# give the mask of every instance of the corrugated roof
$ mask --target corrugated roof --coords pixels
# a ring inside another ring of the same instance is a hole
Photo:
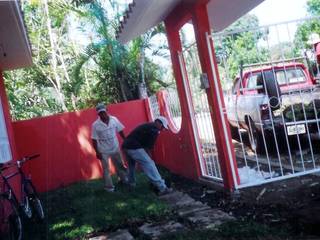
[[[130,5],[129,3],[128,9],[125,13],[122,20],[119,25],[119,28],[116,34],[117,39],[122,43],[126,43],[144,33],[151,28],[162,22],[174,8],[176,6],[181,2],[189,2],[192,0],[134,0]],[[234,0],[230,1],[222,0],[210,0],[207,6],[210,23],[212,30],[216,32],[222,30],[231,24],[239,18],[264,1],[265,0]]]

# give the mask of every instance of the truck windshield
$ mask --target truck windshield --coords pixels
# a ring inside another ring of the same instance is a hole
[[[291,84],[304,82],[306,81],[306,77],[302,68],[290,67],[291,68],[281,69],[276,69],[275,72],[276,78],[280,86],[281,85]],[[253,72],[248,75],[248,77],[247,88],[252,89],[253,89],[257,88],[257,76],[262,73],[260,72]],[[266,70],[269,71],[271,70]]]
[[[276,78],[279,84],[282,85],[296,83],[304,82],[306,81],[306,77],[304,74],[303,70],[300,68],[289,68],[287,69],[277,70],[276,73]]]

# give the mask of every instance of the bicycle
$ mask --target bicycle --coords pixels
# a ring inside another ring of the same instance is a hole
[[[21,240],[22,238],[22,222],[17,208],[15,204],[12,199],[12,192],[9,190],[8,192],[2,193],[0,195],[0,239],[17,240]]]
[[[30,178],[26,176],[22,169],[22,166],[25,162],[40,156],[38,153],[37,155],[27,156],[15,162],[4,164],[0,168],[0,174],[3,180],[5,192],[10,193],[11,197],[11,201],[24,215],[28,219],[32,218],[34,212],[38,220],[42,221],[45,217],[43,207],[41,202],[38,196],[38,194]],[[20,185],[21,201],[19,202],[17,197],[14,192],[8,180],[18,175],[20,176]],[[13,167],[13,166],[17,166],[17,171],[14,172],[5,177],[2,172],[6,169]]]

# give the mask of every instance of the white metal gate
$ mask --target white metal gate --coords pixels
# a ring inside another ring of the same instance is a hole
[[[293,21],[251,29],[237,30],[231,32],[215,34],[208,36],[208,45],[213,40],[218,61],[219,74],[225,95],[224,97],[228,119],[231,130],[240,179],[240,183],[235,187],[240,188],[302,175],[320,171],[320,88],[316,78],[319,74],[319,66],[316,62],[312,41],[313,34],[308,41],[304,41],[297,31],[298,27],[303,24],[307,25],[316,19],[304,19],[297,21]],[[215,71],[212,60],[212,70]]]
[[[198,151],[198,156],[200,160],[200,165],[203,178],[204,177],[210,178],[215,180],[222,181],[220,166],[218,159],[218,153],[216,147],[216,142],[214,134],[213,126],[210,114],[209,106],[206,93],[204,89],[202,89],[199,78],[201,71],[196,45],[194,44],[184,49],[182,53],[179,53],[180,68],[182,72],[185,89],[187,90],[187,94],[190,117],[192,121],[194,133]]]

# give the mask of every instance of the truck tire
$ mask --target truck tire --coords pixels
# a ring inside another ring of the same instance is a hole
[[[265,148],[262,135],[257,129],[252,119],[251,118],[247,118],[246,121],[248,127],[248,131],[249,143],[251,150],[259,154],[265,153]]]
[[[264,90],[264,92],[268,95],[269,101],[270,106],[272,111],[279,109],[281,106],[281,91],[278,83],[276,79],[275,80],[275,75],[273,71],[265,71],[267,72],[263,72],[264,78],[263,78],[261,73],[257,78],[257,85],[259,85],[263,86]]]
[[[237,140],[241,139],[240,138],[239,134],[239,130],[238,128],[233,126],[229,123],[229,126],[232,139]]]

